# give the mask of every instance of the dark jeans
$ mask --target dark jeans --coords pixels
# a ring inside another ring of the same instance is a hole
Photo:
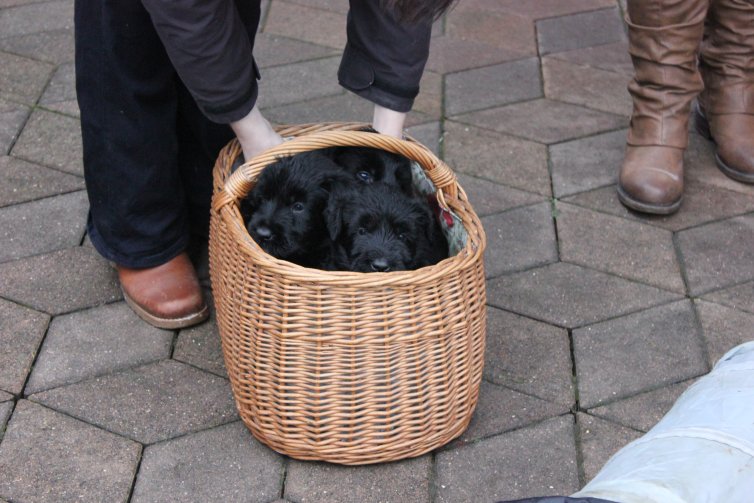
[[[229,126],[210,122],[200,111],[173,68],[148,14],[138,0],[75,0],[76,82],[80,110],[84,157],[84,170],[90,205],[88,231],[95,248],[106,258],[126,267],[152,267],[166,262],[186,249],[191,232],[206,235],[212,186],[211,171],[218,151],[234,136]],[[243,0],[237,4],[252,43],[259,19],[259,2]]]

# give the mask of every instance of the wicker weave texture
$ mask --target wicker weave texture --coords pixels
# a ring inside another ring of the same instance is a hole
[[[281,453],[300,459],[321,460],[343,464],[366,464],[419,456],[452,440],[466,429],[479,395],[486,331],[483,255],[485,239],[481,224],[451,170],[420,144],[357,131],[363,124],[320,124],[283,128],[280,134],[297,137],[246,164],[231,175],[231,167],[241,150],[235,141],[222,150],[214,170],[215,189],[211,218],[210,251],[211,278],[224,357],[236,403],[242,419],[256,438]],[[334,145],[365,145],[398,152],[418,161],[439,188],[438,200],[460,217],[469,235],[465,249],[436,265],[413,271],[382,273],[331,272],[309,269],[266,255],[247,234],[237,204],[248,193],[261,170],[278,156]]]

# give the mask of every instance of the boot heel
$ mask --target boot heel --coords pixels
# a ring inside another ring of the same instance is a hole
[[[709,122],[702,112],[697,102],[694,105],[694,123],[697,133],[706,139],[710,141],[714,141],[710,131]]]

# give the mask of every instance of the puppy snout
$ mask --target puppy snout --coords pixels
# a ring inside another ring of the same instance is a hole
[[[371,263],[371,268],[376,272],[387,272],[390,270],[390,266],[388,260],[384,258],[380,257],[372,260]]]
[[[257,226],[255,229],[256,234],[262,239],[267,240],[271,239],[273,235],[271,230],[269,227],[265,226]]]

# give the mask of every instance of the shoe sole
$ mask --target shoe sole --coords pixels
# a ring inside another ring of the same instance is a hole
[[[180,318],[162,318],[152,314],[147,311],[137,303],[121,288],[125,300],[129,306],[138,316],[151,325],[163,329],[177,329],[184,328],[196,325],[206,320],[209,315],[209,308],[205,304],[200,311]]]
[[[715,151],[715,159],[717,167],[728,177],[739,182],[749,184],[754,184],[754,174],[744,173],[731,168],[719,156]],[[708,121],[699,108],[698,102],[694,104],[694,122],[695,128],[698,134],[711,142],[716,146],[717,145],[711,133]]]
[[[682,202],[682,198],[670,205],[655,205],[642,202],[632,198],[618,184],[617,191],[618,197],[621,203],[630,209],[643,213],[658,215],[668,215],[676,212],[680,207]]]

